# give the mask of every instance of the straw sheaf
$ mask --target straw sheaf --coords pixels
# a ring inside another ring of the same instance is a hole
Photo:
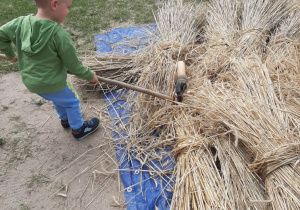
[[[184,4],[182,0],[175,0],[173,1],[167,1],[162,7],[158,9],[158,13],[155,17],[157,28],[157,37],[160,42],[170,42],[177,41],[184,45],[192,42],[196,39],[197,33],[195,33],[195,30],[200,28],[204,20],[203,16],[204,10],[203,11],[204,4],[201,9],[192,4]]]
[[[181,138],[176,141],[175,149],[173,152],[175,158],[178,157],[179,153],[181,155],[184,155],[193,149],[197,151],[201,147],[207,147],[207,143],[205,143],[201,137],[193,137],[192,140],[190,136],[185,138],[183,137],[179,137]]]
[[[294,128],[299,130],[299,116],[300,111],[299,107],[300,73],[299,67],[300,65],[299,53],[300,49],[300,34],[299,30],[300,26],[300,12],[299,7],[294,7],[290,15],[287,19],[283,21],[281,25],[271,39],[269,45],[266,55],[266,62],[271,72],[270,75],[276,89],[276,91],[281,100],[284,100],[288,107],[290,111],[294,116],[294,118],[297,122]]]
[[[183,4],[183,1],[168,1],[159,11],[156,19],[157,23],[157,35],[155,43],[148,48],[137,60],[136,70],[141,72],[137,85],[149,89],[171,96],[175,96],[174,89],[176,74],[176,64],[179,59],[187,60],[187,58],[192,57],[194,43],[197,34],[196,31],[199,27],[200,21],[195,21],[194,17],[197,16],[197,17],[201,16],[198,9],[193,5],[187,4]],[[166,102],[152,98],[148,96],[139,94],[136,98],[132,97],[138,107],[138,109],[144,121],[153,121],[153,117],[156,119],[154,115],[158,116],[158,113],[164,114],[161,110],[170,110],[174,109],[174,106],[170,106],[170,102]],[[163,116],[160,118],[158,117],[161,126],[164,125]],[[167,130],[170,120],[170,118],[165,125]],[[152,119],[147,119],[148,116]],[[152,127],[155,126],[155,122]]]
[[[176,179],[171,209],[298,209],[300,193],[299,142],[300,127],[299,74],[299,12],[292,1],[258,0],[253,1],[227,0],[214,0],[202,7],[196,5],[186,4],[179,0],[169,1],[156,14],[157,30],[150,46],[133,58],[133,66],[128,75],[133,75],[137,85],[175,97],[176,64],[180,60],[185,61],[188,81],[183,103],[165,101],[142,94],[131,93],[127,100],[134,105],[134,115],[129,123],[120,127],[128,132],[129,140],[124,138],[120,143],[126,143],[127,158],[131,160],[136,156],[142,165],[148,166],[153,170],[153,159],[162,160],[161,156],[156,154],[156,150],[162,151],[166,148],[171,149],[176,158],[176,167],[171,177]],[[155,173],[161,177],[171,172],[155,168]],[[158,133],[159,137],[150,137],[153,132]]]
[[[286,18],[290,11],[290,8],[287,0],[273,1],[258,0],[254,2],[250,1],[244,1],[242,14],[241,21],[241,30],[243,35],[239,41],[239,45],[241,48],[241,53],[247,53],[247,51],[251,51],[255,50],[257,54],[261,55],[264,51],[264,47],[266,44],[267,39],[270,35],[270,31],[274,30],[278,26],[282,20]],[[244,32],[248,32],[251,31],[251,34]]]
[[[223,124],[224,129],[230,131],[236,138],[236,140],[241,141],[252,153],[254,157],[257,152],[264,155],[267,151],[266,148],[276,148],[276,145],[289,142],[291,143],[299,141],[299,130],[293,130],[293,117],[288,115],[288,111],[282,103],[276,99],[276,95],[272,87],[271,82],[268,78],[268,71],[265,66],[260,64],[259,60],[252,58],[240,61],[231,65],[231,68],[235,70],[233,75],[236,75],[236,80],[230,81],[239,81],[234,84],[230,85],[230,89],[225,90],[223,85],[214,90],[213,86],[207,87],[203,87],[201,97],[207,97],[207,101],[212,104],[206,113],[207,117],[213,121],[219,120],[219,125]],[[293,178],[299,182],[299,175]],[[288,205],[296,205],[297,199],[293,203]],[[218,97],[213,92],[219,92]],[[294,197],[297,197],[297,191],[291,191],[296,193]],[[292,169],[288,169],[292,175]],[[285,193],[290,193],[288,189]],[[223,97],[219,95],[223,93]]]
[[[300,143],[296,143],[294,144],[284,145],[277,148],[273,151],[265,154],[260,158],[258,158],[250,165],[250,169],[254,172],[258,172],[262,177],[265,180],[268,175],[276,170],[281,167],[287,165],[292,164],[290,165],[294,168],[299,167],[298,171],[300,171],[300,166],[298,165],[300,161]]]

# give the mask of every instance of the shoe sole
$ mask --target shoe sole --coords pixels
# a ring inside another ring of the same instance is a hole
[[[98,129],[99,125],[99,123],[95,129],[84,136],[80,138],[75,138],[77,141],[78,139],[78,141],[83,139],[93,133]]]

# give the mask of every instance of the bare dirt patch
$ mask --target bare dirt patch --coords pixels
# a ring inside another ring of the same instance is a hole
[[[94,134],[81,141],[77,141],[72,137],[70,129],[63,129],[50,102],[44,100],[36,94],[29,93],[22,83],[19,73],[10,73],[0,76],[0,169],[0,205],[2,210],[29,210],[52,209],[56,210],[65,209],[124,209],[124,195],[116,169],[117,165],[113,148],[102,126]],[[81,104],[84,114],[84,120],[98,115],[97,108],[103,106],[104,102],[96,92],[88,93],[75,85],[75,88],[83,100]]]

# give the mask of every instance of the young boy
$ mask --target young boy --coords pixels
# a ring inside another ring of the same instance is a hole
[[[97,128],[99,124],[99,119],[94,118],[89,121],[83,121],[78,96],[67,81],[67,70],[73,74],[94,83],[98,82],[96,75],[77,58],[76,50],[68,33],[58,25],[63,22],[69,13],[69,8],[74,0],[35,0],[38,9],[36,15],[23,16],[13,20],[0,27],[0,50],[8,57],[11,62],[19,61],[19,67],[23,82],[30,92],[35,93],[48,100],[52,101],[58,115],[61,120],[61,125],[65,128],[71,127],[73,136],[79,140],[94,132]],[[17,51],[17,56],[12,47],[11,42],[15,44]]]

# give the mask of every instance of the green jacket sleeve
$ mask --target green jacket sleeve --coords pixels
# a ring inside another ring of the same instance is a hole
[[[55,44],[57,49],[58,55],[66,68],[70,72],[75,75],[79,77],[89,81],[93,79],[94,75],[94,74],[88,67],[84,66],[77,56],[76,50],[72,41],[71,38],[67,32],[63,30],[60,30],[56,33],[55,38]]]
[[[16,43],[15,42],[15,32],[18,26],[20,21],[22,21],[22,18],[17,18],[19,19],[15,19],[7,23],[0,27],[0,51],[4,53],[8,58],[12,58],[16,55],[14,51],[12,46],[12,42]]]

